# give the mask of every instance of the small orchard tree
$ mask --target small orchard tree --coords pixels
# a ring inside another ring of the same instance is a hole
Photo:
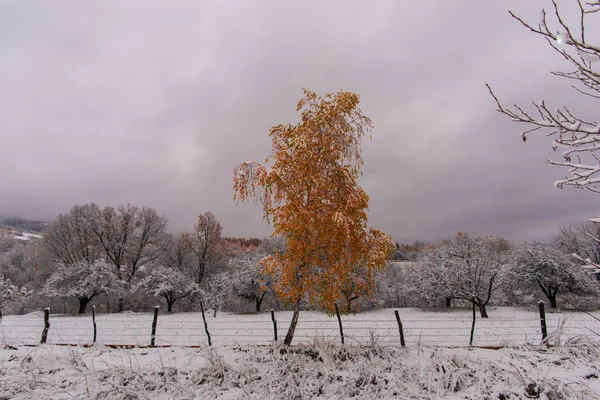
[[[176,301],[189,296],[199,291],[199,286],[184,273],[174,268],[161,266],[151,269],[148,275],[140,280],[132,286],[131,292],[142,291],[157,297],[163,297],[167,304],[167,311],[172,313],[172,308]]]
[[[257,263],[264,257],[258,254],[242,254],[241,256],[233,258],[230,262],[234,265],[234,269],[231,273],[225,274],[225,279],[230,283],[232,288],[236,295],[246,299],[254,301],[256,312],[260,312],[262,303],[265,297],[270,291],[271,285],[269,281],[261,280],[260,270],[262,266]]]
[[[93,262],[81,261],[69,266],[62,266],[48,278],[41,294],[51,297],[63,297],[61,298],[76,297],[79,302],[79,314],[85,313],[89,302],[95,297],[101,294],[114,295],[121,295],[125,292],[124,283],[115,272],[113,266],[102,260],[97,260]]]
[[[516,249],[514,254],[515,260],[515,276],[520,287],[527,285],[537,287],[541,290],[548,300],[552,308],[557,308],[557,296],[564,293],[585,294],[588,290],[583,272],[579,267],[575,259],[571,256],[554,247],[537,243],[526,243]]]
[[[357,183],[363,161],[360,148],[361,139],[372,129],[371,120],[358,109],[359,95],[345,91],[321,96],[304,89],[304,96],[298,104],[297,111],[301,111],[301,121],[295,125],[277,125],[270,129],[273,165],[269,168],[256,162],[245,162],[234,169],[234,200],[243,201],[254,199],[262,204],[265,219],[273,224],[274,234],[282,236],[286,242],[286,252],[266,257],[259,263],[263,266],[263,276],[273,278],[275,291],[281,300],[293,305],[293,316],[283,344],[291,344],[299,317],[301,300],[307,296],[310,303],[333,313],[335,303],[344,299],[342,289],[350,286],[356,275],[351,273],[357,265],[364,265],[364,283],[361,287],[362,294],[370,295],[374,284],[374,272],[385,268],[387,258],[395,247],[390,237],[379,230],[367,229],[367,212],[369,197]],[[346,305],[342,303],[342,309],[346,312]]]
[[[32,290],[29,290],[24,287],[19,288],[12,284],[10,280],[0,276],[0,322],[2,318],[2,309],[10,304],[18,302],[24,301],[30,298],[33,292]]]
[[[554,184],[557,188],[572,187],[600,194],[600,165],[598,154],[600,147],[600,123],[583,118],[565,106],[558,108],[549,107],[543,99],[533,105],[533,112],[525,110],[517,105],[512,109],[504,107],[488,84],[487,86],[498,107],[498,111],[527,127],[520,135],[525,142],[528,134],[539,130],[554,138],[552,145],[553,149],[563,148],[562,160],[545,160],[549,164],[562,167],[567,169],[567,176],[563,179],[557,180]],[[566,72],[553,72],[554,75],[568,80],[573,88],[590,101],[597,103],[600,98],[600,72],[594,67],[600,59],[600,41],[591,28],[590,22],[599,20],[588,18],[595,13],[600,13],[600,1],[587,2],[577,0],[579,14],[576,20],[570,22],[563,10],[559,8],[556,0],[551,0],[553,18],[548,18],[548,14],[543,8],[541,22],[536,26],[527,22],[510,12],[511,16],[532,32],[546,39],[547,44],[571,65],[573,70]],[[575,256],[583,265],[584,270],[593,278],[600,274],[600,264],[592,259],[575,254]],[[600,244],[600,237],[596,235],[591,238]],[[599,218],[589,220],[599,224]],[[598,279],[592,280],[600,286]]]
[[[431,299],[438,298],[449,298],[469,301],[478,307],[482,318],[488,318],[486,307],[491,299],[494,292],[504,285],[510,262],[508,255],[497,252],[481,237],[472,237],[459,232],[453,240],[445,242],[429,252],[419,263],[422,270],[421,280],[417,283],[421,289],[424,296]]]

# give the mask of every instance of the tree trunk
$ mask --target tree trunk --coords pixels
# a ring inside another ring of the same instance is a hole
[[[78,298],[79,302],[79,314],[82,314],[86,313],[86,309],[90,299],[86,297],[80,297]]]
[[[446,307],[451,307],[451,297],[446,297],[445,299],[446,303]]]
[[[488,316],[485,306],[486,308],[486,305],[482,303],[477,303],[477,305],[479,308],[480,314],[482,319],[483,318],[488,318]]]
[[[284,345],[286,346],[290,346],[293,339],[299,316],[300,310],[300,299],[296,301],[294,308],[293,316],[287,333],[284,341]]]
[[[202,282],[205,270],[205,264],[203,261],[199,261],[198,267],[198,271],[196,279],[196,283],[199,284]]]
[[[552,295],[548,295],[547,297],[550,303],[552,309],[553,308],[557,308],[557,303],[556,294]]]
[[[175,301],[175,299],[167,299],[167,312],[170,313],[172,312],[172,307]]]
[[[256,312],[260,312],[262,302],[264,298],[265,294],[264,293],[261,295],[256,297]]]

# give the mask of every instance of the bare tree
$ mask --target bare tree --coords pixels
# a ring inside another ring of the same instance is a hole
[[[196,283],[200,284],[204,278],[207,268],[221,260],[223,257],[224,248],[221,238],[222,228],[221,224],[217,221],[215,215],[209,211],[204,214],[200,214],[197,222],[194,227],[194,231],[185,235],[186,242],[194,255],[197,267],[195,275]]]
[[[59,214],[55,221],[51,223],[43,236],[43,243],[59,263],[67,266],[74,265],[81,261],[93,262],[101,256],[103,250],[98,241],[93,228],[92,221],[100,216],[101,210],[96,204],[75,205],[71,208],[68,214]]]
[[[136,216],[134,234],[129,243],[126,260],[130,268],[130,275],[134,276],[138,268],[144,264],[152,262],[156,260],[165,252],[169,245],[168,239],[165,242],[165,232],[168,222],[167,216],[159,215],[156,210],[143,206]]]
[[[164,239],[167,244],[166,248],[160,259],[163,264],[165,265],[183,272],[187,272],[190,270],[190,266],[192,262],[191,251],[190,247],[186,243],[185,235],[183,233],[178,235],[166,234]]]
[[[102,211],[100,217],[94,220],[93,229],[105,252],[107,258],[116,268],[126,281],[130,281],[135,275],[139,267],[145,263],[156,260],[165,250],[168,245],[164,240],[164,235],[168,220],[165,216],[160,216],[154,209],[145,207],[140,208],[130,205],[120,206],[115,210],[112,206],[106,206]]]
[[[510,117],[514,121],[527,125],[521,136],[525,142],[529,133],[539,130],[554,138],[552,145],[555,151],[558,147],[564,148],[561,161],[545,160],[549,164],[567,168],[567,175],[564,179],[558,180],[553,184],[560,189],[569,186],[600,194],[600,160],[597,155],[600,145],[600,124],[596,121],[591,121],[575,115],[567,106],[551,110],[543,99],[533,104],[534,112],[528,112],[516,104],[512,110],[503,106],[488,84],[487,86],[498,107],[498,111]],[[596,35],[591,38],[585,34],[589,15],[600,11],[600,2],[596,1],[584,3],[580,0],[576,1],[579,10],[577,22],[569,22],[555,0],[552,0],[553,27],[546,10],[542,10],[542,19],[536,27],[510,12],[511,16],[532,32],[544,38],[550,47],[569,63],[575,69],[569,72],[554,71],[554,75],[572,82],[572,87],[591,101],[597,102],[600,98],[600,73],[592,67],[600,58],[600,41]],[[593,276],[600,272],[600,264],[577,255],[578,259],[584,264],[583,268]],[[594,235],[593,239],[600,242],[600,237]],[[592,219],[591,222],[600,222],[600,219]]]

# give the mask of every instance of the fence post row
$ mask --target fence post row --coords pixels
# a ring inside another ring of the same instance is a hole
[[[155,346],[156,329],[158,316],[159,306],[155,306],[154,309],[154,313],[152,325],[151,337],[151,341],[150,346]]]
[[[543,301],[539,301],[538,306],[539,304],[539,310],[541,327],[542,337],[542,341],[544,341],[547,337],[547,329],[545,311],[544,303]]]
[[[47,340],[47,336],[50,325],[49,318],[50,308],[45,308],[44,311],[44,327],[41,338],[41,344],[45,344]]]
[[[475,295],[474,297],[473,295],[472,308],[472,325],[471,329],[469,345],[472,346],[474,338],[474,334],[476,318]]]
[[[342,344],[344,344],[344,337],[342,324],[341,317],[339,311],[339,309],[337,303],[334,303],[337,317],[338,320]]]
[[[200,302],[202,316],[203,318],[205,331],[208,339],[208,345],[211,346],[212,346],[211,341],[210,333],[209,333],[207,324],[202,300]]]
[[[274,331],[274,340],[276,343],[278,339],[277,334],[277,322],[275,318],[274,309],[271,309],[271,318],[273,323]]]
[[[398,310],[394,310],[396,320],[398,324],[399,330],[401,347],[405,347],[405,341],[404,336],[403,327],[399,314]]]
[[[92,313],[93,331],[93,343],[97,342],[96,341],[97,335],[97,329],[95,315],[95,306],[92,306]]]
[[[547,325],[545,310],[545,304],[542,300],[538,302],[539,310],[540,323],[542,338],[542,343],[546,342],[548,336]],[[46,344],[50,325],[49,317],[50,315],[50,307],[44,308],[44,327],[41,336],[40,344]],[[159,306],[155,306],[152,324],[151,337],[150,346],[155,346],[156,340],[156,334]],[[472,307],[472,324],[470,334],[469,346],[473,346],[476,321],[476,309],[475,296],[473,296]],[[402,321],[398,310],[395,308],[394,313],[398,325],[401,347],[406,347]],[[209,346],[213,346],[208,326],[202,301],[200,301],[201,310],[205,332],[207,336]],[[339,327],[341,342],[343,345],[345,341],[341,316],[337,302],[334,304]],[[92,343],[96,344],[97,338],[96,307],[92,306],[93,339]],[[274,341],[278,342],[278,334],[277,321],[275,317],[274,309],[270,309],[273,326]]]

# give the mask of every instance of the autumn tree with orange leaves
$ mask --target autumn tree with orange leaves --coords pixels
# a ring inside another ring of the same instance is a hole
[[[332,313],[337,302],[356,296],[370,297],[375,284],[374,275],[385,268],[388,255],[396,248],[393,242],[385,233],[367,227],[367,213],[369,197],[357,183],[363,162],[361,154],[361,139],[372,130],[372,122],[358,109],[359,95],[344,91],[320,96],[304,89],[304,98],[297,104],[297,111],[301,111],[301,121],[295,125],[290,124],[273,126],[269,131],[272,142],[272,167],[246,161],[234,169],[234,200],[238,202],[253,200],[263,205],[265,220],[274,226],[274,235],[279,235],[286,239],[286,251],[263,258],[260,262],[265,279],[271,278],[275,292],[283,300],[294,307],[293,317],[284,342],[285,346],[291,344],[300,312],[300,303],[304,297],[315,305]],[[341,311],[348,311],[349,300],[341,303]]]

